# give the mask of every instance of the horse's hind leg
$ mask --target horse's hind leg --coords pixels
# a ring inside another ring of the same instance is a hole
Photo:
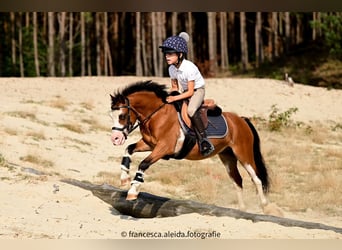
[[[262,182],[258,176],[257,177],[256,171],[256,167],[254,167],[250,164],[246,163],[248,164],[243,164],[244,167],[247,171],[256,187],[257,191],[262,207],[266,206],[268,203],[268,202],[265,195],[263,191],[262,184]]]
[[[246,207],[243,200],[243,192],[242,194],[243,189],[242,182],[242,178],[238,170],[237,165],[237,159],[233,153],[231,148],[227,148],[227,149],[220,153],[219,156],[225,167],[228,174],[233,181],[234,187],[236,188],[237,196],[239,207],[239,209],[245,211]]]
[[[236,148],[234,149],[234,153],[243,167],[245,168],[256,188],[256,190],[260,200],[262,206],[264,206],[268,204],[268,202],[264,193],[263,188],[263,184],[261,180],[258,175],[258,170],[255,163],[253,156],[253,149],[248,149],[248,147],[243,147],[245,148],[239,147],[241,148]]]

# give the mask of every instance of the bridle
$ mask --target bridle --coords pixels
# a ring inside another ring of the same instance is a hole
[[[164,107],[166,103],[161,104],[157,109],[152,112],[152,113],[145,117],[145,119],[141,120],[142,115],[132,106],[130,104],[129,98],[125,97],[125,104],[121,106],[116,107],[115,109],[119,109],[126,108],[128,109],[126,120],[126,124],[121,128],[122,127],[112,127],[112,130],[114,130],[120,131],[124,134],[125,138],[126,140],[128,136],[128,135],[138,127],[144,124],[157,112],[163,107]],[[130,111],[131,111],[136,115],[138,122],[136,125],[133,124],[130,119],[131,118]],[[127,129],[127,133],[125,133],[125,129]],[[113,120],[115,119],[110,115]]]

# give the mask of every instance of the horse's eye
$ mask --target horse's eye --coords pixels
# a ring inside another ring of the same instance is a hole
[[[120,114],[119,116],[119,120],[125,120],[126,119],[126,115],[124,114]]]

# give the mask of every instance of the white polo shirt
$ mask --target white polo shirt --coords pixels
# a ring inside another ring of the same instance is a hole
[[[202,76],[198,68],[195,64],[188,60],[184,59],[178,69],[173,65],[172,64],[169,68],[169,74],[171,79],[177,79],[183,90],[186,91],[188,90],[188,81],[192,81],[193,80],[195,84],[194,88],[197,89],[204,86],[205,84],[204,78]]]

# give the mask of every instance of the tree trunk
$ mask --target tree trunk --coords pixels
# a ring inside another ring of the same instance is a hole
[[[141,53],[141,14],[140,12],[136,12],[136,51],[135,63],[136,67],[136,76],[142,76],[143,73],[142,72]]]
[[[15,31],[16,23],[15,12],[10,12],[10,16],[11,30],[11,57],[12,61],[13,73],[15,72],[16,64],[16,35]]]
[[[151,14],[152,28],[152,52],[153,58],[152,56],[153,66],[154,72],[156,76],[159,76],[160,74],[158,64],[158,55],[157,57],[158,52],[157,47],[158,49],[157,34],[157,14],[156,12],[152,12]]]
[[[322,36],[321,21],[321,12],[318,12],[317,15],[317,21],[319,25],[318,26],[318,36],[321,37]],[[341,12],[340,15],[342,15]]]
[[[30,13],[29,12],[25,12],[25,27],[28,28],[29,28],[30,24]]]
[[[60,74],[63,78],[66,74],[65,59],[65,26],[66,16],[66,12],[60,12],[59,14],[58,12],[59,30],[59,38],[60,42],[59,51],[60,59],[59,57],[60,63]]]
[[[232,218],[250,220],[254,222],[270,222],[289,227],[300,227],[310,229],[330,230],[338,233],[342,233],[342,228],[334,227],[319,223],[308,222],[267,215],[249,213],[235,209],[216,206],[188,200],[177,200],[164,197],[156,196],[152,194],[141,192],[136,200],[132,201],[126,201],[127,192],[107,184],[99,185],[95,185],[89,182],[66,179],[61,181],[66,183],[91,191],[94,195],[110,205],[116,210],[117,214],[127,215],[137,218],[173,217],[185,214],[196,213],[203,215],[208,215],[220,217],[225,216],[234,217]]]
[[[228,47],[228,51],[231,51],[231,57],[235,63],[236,53],[236,43],[235,26],[235,12],[228,12]]]
[[[68,64],[68,68],[69,76],[73,76],[73,14],[71,11],[69,14],[69,53]]]
[[[17,19],[18,23],[18,39],[19,45],[18,43],[19,51],[19,56],[20,72],[20,76],[23,77],[24,77],[24,70],[23,53],[23,42],[22,35],[23,37],[22,30],[22,25],[21,21],[22,13],[19,13],[19,19]]]
[[[85,13],[83,12],[80,13],[81,31],[81,76],[85,76],[85,50],[86,46],[85,37]]]
[[[296,19],[297,23],[296,28],[296,44],[300,44],[303,40],[302,35],[302,23],[301,16],[300,14],[296,14]]]
[[[157,58],[158,68],[158,72],[157,76],[162,77],[163,75],[163,55],[160,50],[159,47],[162,43],[164,38],[165,38],[165,22],[166,24],[165,16],[165,12],[157,12],[157,40],[156,38],[157,44],[155,45],[157,52]]]
[[[92,32],[92,28],[91,28],[89,23],[90,23],[89,19],[91,18],[91,14],[90,12],[86,12],[85,15],[85,20],[86,38],[86,59],[87,71],[87,75],[90,76],[92,75],[92,69],[91,64],[92,66],[91,55],[91,50],[90,39],[90,35]]]
[[[103,14],[103,40],[104,56],[103,60],[104,64],[104,75],[107,76],[108,76],[108,49],[107,44],[108,46],[108,40],[107,35],[108,37],[107,22],[108,24],[107,17],[108,19],[107,14],[105,11]]]
[[[178,17],[178,13],[176,12],[172,12],[172,35],[176,35],[177,33],[177,29]],[[165,37],[164,39],[166,39]]]
[[[41,32],[43,37],[47,37],[48,35],[48,12],[43,12],[41,13],[42,19],[42,27]]]
[[[146,53],[147,47],[147,39],[145,33],[146,33],[145,24],[145,18],[148,18],[148,15],[143,14],[142,18],[141,33],[141,45],[142,49],[143,71],[143,75],[150,75],[150,69],[147,58],[147,51]]]
[[[291,27],[290,16],[290,12],[285,12],[285,53],[287,54],[289,51],[291,43]]]
[[[246,21],[245,12],[240,12],[240,35],[241,51],[241,55],[242,69],[244,73],[247,69],[248,65],[248,47],[247,40],[246,25]]]
[[[106,42],[105,46],[106,50],[107,64],[107,75],[112,76],[113,76],[114,72],[113,71],[113,65],[111,53],[111,47],[108,40],[108,19],[110,19],[110,17],[106,11],[104,20],[105,18],[106,29],[105,27],[106,38],[105,42]]]
[[[317,38],[321,36],[321,24],[320,26],[321,19],[320,14],[322,13],[318,12],[313,12],[313,18],[314,26],[312,28],[312,40],[316,40]]]
[[[272,62],[273,60],[273,45],[274,47],[273,38],[272,21],[272,15],[271,13],[267,13],[267,19],[269,27],[268,32],[268,36],[267,34],[268,40],[268,44],[267,48],[266,55],[269,61]]]
[[[277,58],[279,55],[278,51],[279,47],[278,40],[278,16],[277,12],[272,12],[272,22],[271,26],[272,40],[272,58]]]
[[[194,57],[193,40],[193,27],[192,12],[188,12],[187,15],[188,16],[187,21],[186,30],[189,35],[188,50],[188,59],[192,61],[194,61],[195,57]]]
[[[208,25],[208,39],[209,59],[209,72],[210,76],[214,76],[216,75],[217,63],[217,52],[216,48],[217,44],[216,27],[216,13],[214,12],[209,12],[207,13]]]
[[[108,41],[108,40],[106,41],[107,53],[108,63],[109,75],[112,76],[114,75],[113,70],[113,66],[111,53],[110,48]]]
[[[261,12],[257,12],[256,15],[255,35],[255,41],[256,59],[256,67],[258,68],[260,65],[264,60],[263,50],[262,31],[262,17]]]
[[[228,47],[227,36],[227,16],[226,12],[220,12],[220,38],[221,56],[221,69],[223,70],[227,70],[228,68],[229,63],[228,54],[228,50],[227,45]]]
[[[37,23],[37,12],[33,12],[33,38],[34,54],[34,58],[35,66],[36,76],[39,77],[40,75],[39,60],[38,53],[38,49],[37,32],[37,28],[38,30]]]
[[[118,49],[119,25],[119,15],[116,11],[114,14],[113,12],[113,16],[112,27],[113,27],[112,32],[112,40],[111,42],[113,51],[117,51],[119,48]],[[118,61],[118,53],[113,53],[113,61],[115,65]],[[116,74],[115,67],[113,70],[113,75]]]
[[[52,12],[48,12],[48,44],[49,42],[48,51],[48,75],[53,77],[55,76],[54,49],[55,27],[54,29],[54,13]]]
[[[100,39],[100,13],[96,13],[95,16],[95,25],[96,43],[96,62],[97,76],[99,76],[102,74],[101,63],[101,56]]]

